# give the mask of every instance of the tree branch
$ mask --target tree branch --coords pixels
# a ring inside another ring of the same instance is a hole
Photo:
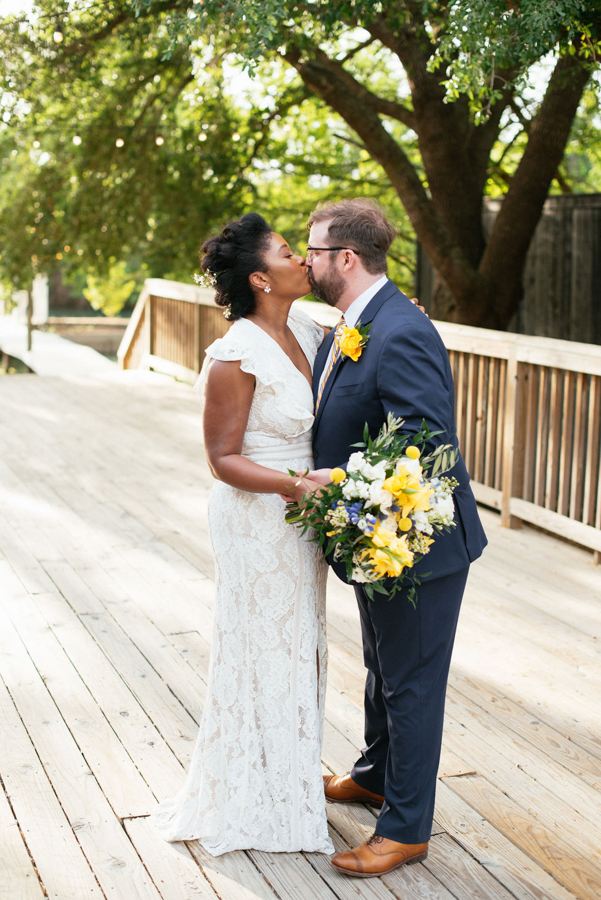
[[[313,46],[312,51],[316,60],[319,60],[320,64],[332,72],[346,87],[351,89],[359,99],[370,106],[375,112],[397,120],[414,130],[416,123],[414,113],[398,102],[380,97],[373,93],[344,68],[341,61],[332,59],[322,50],[318,46]]]
[[[491,285],[510,280],[512,270],[519,274],[551,184],[557,173],[583,92],[590,75],[590,69],[578,57],[565,54],[558,59],[538,114],[531,121],[529,127],[529,140],[494,225],[480,267],[480,272]],[[495,312],[500,321],[508,321],[519,301],[519,290],[509,291],[499,297],[499,307]]]
[[[372,157],[382,166],[401,199],[418,237],[426,249],[433,264],[448,284],[459,293],[473,289],[478,275],[436,211],[421,182],[415,169],[401,148],[383,126],[375,109],[331,66],[327,65],[322,55],[315,59],[303,60],[299,49],[293,47],[284,54],[284,58],[296,69],[306,85],[340,115],[357,134]]]

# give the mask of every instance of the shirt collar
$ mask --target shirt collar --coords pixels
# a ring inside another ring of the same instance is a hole
[[[368,304],[371,300],[387,282],[388,279],[385,273],[381,278],[356,298],[351,304],[343,315],[347,327],[353,328],[359,320],[361,315]]]

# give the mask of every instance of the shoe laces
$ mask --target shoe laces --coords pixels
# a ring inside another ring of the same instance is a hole
[[[366,841],[368,847],[374,844],[378,844],[382,842],[384,839],[384,837],[375,833],[368,839],[367,843]]]

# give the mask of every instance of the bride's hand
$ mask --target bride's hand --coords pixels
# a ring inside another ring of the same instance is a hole
[[[301,505],[303,497],[308,494],[313,493],[329,482],[320,482],[306,475],[298,473],[299,477],[295,483],[286,486],[286,490],[280,493],[280,497],[286,502],[293,502]],[[316,473],[310,473],[311,476]]]

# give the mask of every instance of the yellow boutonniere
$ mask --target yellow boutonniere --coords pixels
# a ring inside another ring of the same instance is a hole
[[[368,334],[371,324],[362,328],[360,322],[357,322],[356,326],[352,328],[344,326],[336,335],[335,340],[339,348],[342,355],[350,357],[353,361],[357,362],[361,354],[368,341]]]

